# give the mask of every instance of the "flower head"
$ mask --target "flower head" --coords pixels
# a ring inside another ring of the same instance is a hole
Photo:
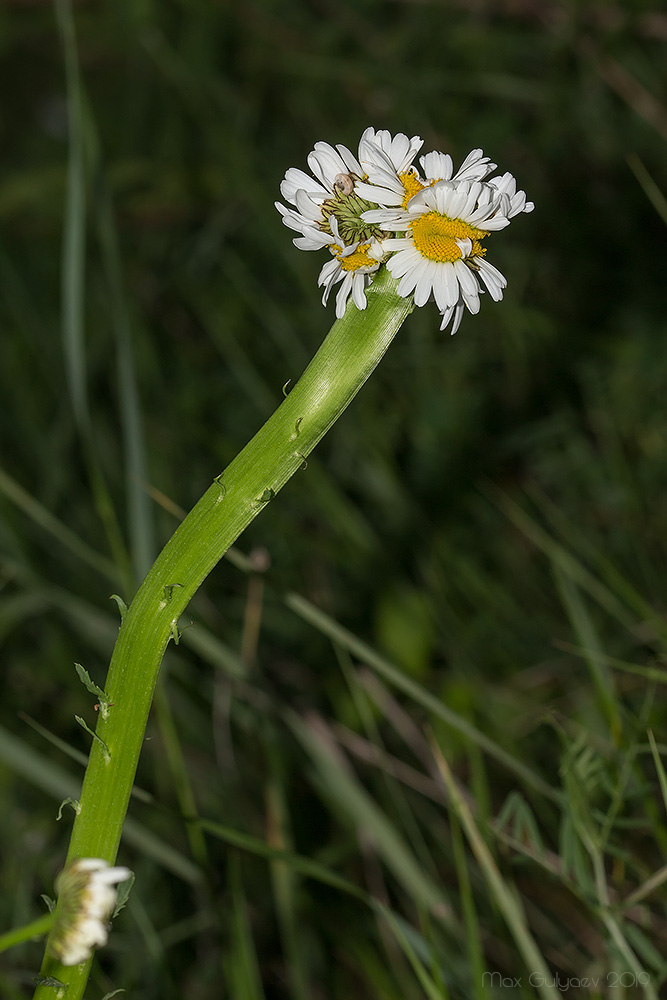
[[[102,859],[85,858],[73,861],[62,871],[56,880],[56,888],[59,898],[55,921],[49,945],[50,950],[64,965],[71,966],[87,961],[94,948],[105,945],[108,937],[108,922],[116,905],[117,897],[115,885],[131,877],[130,869],[123,867],[111,867]]]
[[[333,258],[324,265],[319,276],[318,285],[324,287],[322,301],[325,306],[334,284],[342,282],[336,297],[336,315],[339,319],[344,315],[350,294],[358,310],[366,309],[365,289],[371,281],[370,275],[377,271],[384,254],[383,244],[374,239],[364,242],[360,240],[348,245],[339,237],[337,219],[331,218],[331,224],[335,241],[328,246]]]
[[[302,234],[292,242],[300,249],[315,250],[334,243],[341,237],[348,243],[382,235],[381,230],[361,220],[362,213],[375,206],[361,199],[355,188],[363,176],[362,166],[348,148],[340,144],[335,148],[324,142],[318,142],[308,156],[308,163],[315,178],[296,168],[289,168],[281,184],[281,193],[292,208],[286,207],[279,202],[275,203],[285,225]],[[334,237],[331,220],[336,220],[338,229]]]
[[[358,185],[358,191],[366,198],[383,206],[406,208],[413,197],[439,180],[446,180],[456,182],[482,180],[497,166],[479,149],[472,150],[455,175],[451,155],[438,152],[431,152],[420,158],[423,175],[412,165],[412,160],[424,141],[414,136],[410,143],[411,157],[404,156],[397,164],[398,156],[391,157],[383,151],[376,151],[374,155],[367,153],[365,160],[362,155],[363,137],[360,146],[360,158],[367,169],[366,182]],[[373,217],[373,221],[381,221],[384,213],[379,212]],[[367,147],[372,147],[372,142],[367,141]]]
[[[387,262],[388,271],[399,281],[398,294],[404,297],[414,293],[415,306],[423,306],[433,297],[442,314],[441,330],[451,324],[452,334],[458,329],[465,308],[475,315],[480,309],[480,293],[487,291],[495,302],[501,300],[507,283],[501,272],[486,260],[485,239],[492,233],[504,229],[515,215],[532,210],[534,206],[517,187],[514,177],[510,173],[488,180],[484,179],[495,166],[478,148],[469,155],[455,175],[451,160],[446,154],[432,153],[422,158],[422,165],[433,174],[445,174],[439,179],[433,178],[399,207],[371,210],[363,215],[366,220],[393,232],[406,232],[404,237],[385,240],[383,246],[393,254]]]
[[[451,155],[434,150],[419,158],[420,170],[413,163],[423,144],[422,138],[367,128],[360,139],[357,158],[346,147],[317,143],[307,160],[315,178],[293,168],[286,173],[280,190],[292,208],[276,203],[286,225],[301,234],[293,241],[299,248],[309,250],[327,248],[334,258],[322,267],[319,278],[325,305],[334,284],[341,283],[336,299],[336,316],[343,316],[350,295],[358,309],[366,308],[365,289],[382,262],[398,282],[398,294],[403,297],[414,296],[415,305],[422,306],[434,298],[442,317],[441,330],[451,323],[452,334],[458,329],[465,308],[475,314],[480,308],[480,295],[487,292],[495,302],[501,299],[507,283],[501,272],[486,260],[486,238],[507,226],[516,215],[534,209],[510,173],[490,177],[496,166],[481,149],[474,149],[455,172]]]

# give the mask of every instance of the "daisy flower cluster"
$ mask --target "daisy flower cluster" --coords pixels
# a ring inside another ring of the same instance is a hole
[[[88,960],[94,948],[105,945],[108,938],[108,921],[114,911],[117,900],[116,884],[129,878],[133,873],[126,867],[110,867],[104,859],[85,858],[72,861],[57,877],[56,886],[60,903],[49,949],[66,966],[77,965]]]
[[[465,308],[474,314],[480,309],[480,295],[487,292],[495,302],[501,300],[507,283],[501,272],[486,259],[485,238],[507,226],[515,215],[534,210],[511,173],[495,174],[496,166],[479,148],[472,151],[456,172],[450,155],[435,151],[419,157],[419,168],[414,163],[424,140],[369,127],[362,135],[356,157],[346,146],[317,142],[307,159],[311,174],[296,168],[287,169],[280,191],[288,206],[275,202],[285,225],[299,234],[292,242],[302,250],[328,249],[330,258],[319,273],[318,285],[323,288],[323,305],[337,284],[336,315],[341,318],[351,297],[358,310],[366,307],[365,290],[383,263],[398,282],[398,294],[403,297],[413,296],[417,307],[434,300],[441,314],[441,330],[451,324],[451,333],[457,332]]]

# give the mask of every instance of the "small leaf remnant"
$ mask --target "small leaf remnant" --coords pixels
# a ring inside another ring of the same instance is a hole
[[[65,806],[70,805],[74,811],[76,815],[79,815],[81,811],[81,807],[79,802],[75,799],[70,797],[66,797],[61,803],[59,807],[58,812],[56,819],[58,821],[60,821],[62,817],[62,813]]]
[[[183,584],[177,583],[165,585],[163,591],[165,600],[168,604],[171,600],[173,595],[173,590],[177,588],[183,588]]]
[[[107,745],[87,724],[82,717],[74,715],[75,719],[80,726],[100,744],[103,749],[105,756],[107,762],[111,760],[111,755]]]
[[[124,620],[125,615],[128,610],[128,606],[124,600],[120,596],[116,594],[112,594],[109,599],[114,600],[117,604],[121,619],[121,626]]]
[[[265,489],[262,493],[260,497],[256,498],[253,502],[252,506],[260,506],[269,502],[273,499],[276,495],[275,491],[270,487]]]
[[[33,983],[37,986],[42,986],[56,990],[56,994],[57,1000],[62,1000],[70,986],[53,977],[47,977],[37,976],[33,978]]]
[[[300,426],[303,420],[303,417],[299,417],[296,421],[294,431],[290,437],[290,441],[295,441],[299,435],[300,431]]]
[[[179,645],[183,632],[188,628],[193,627],[194,622],[192,621],[187,625],[179,629],[178,623],[175,621],[171,623],[170,636],[173,641],[175,645]]]
[[[122,909],[126,906],[135,881],[135,874],[131,871],[129,878],[120,884],[117,890],[117,899],[115,908],[112,914],[112,919],[114,919]]]
[[[106,692],[93,682],[85,668],[80,663],[75,663],[74,665],[79,678],[88,691],[93,694],[99,699],[98,703],[95,707],[95,711],[99,709],[101,717],[106,720],[108,716],[108,710],[111,704],[109,697]]]

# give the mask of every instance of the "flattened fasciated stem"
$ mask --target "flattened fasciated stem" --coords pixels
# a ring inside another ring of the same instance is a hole
[[[161,661],[170,638],[175,637],[178,620],[202,582],[245,528],[277,494],[356,395],[383,356],[412,307],[412,300],[398,297],[395,282],[384,268],[380,269],[367,292],[367,309],[359,312],[351,303],[342,319],[337,320],[300,380],[265,424],[211,486],[168,541],[124,614],[104,689],[110,702],[107,718],[99,718],[96,733],[100,741],[93,741],[66,861],[79,857],[98,857],[114,864]],[[46,952],[40,976],[60,981],[67,989],[61,994],[69,1000],[81,1000],[92,960],[74,967],[65,967]],[[52,986],[37,986],[34,1000],[54,1000],[59,991]]]

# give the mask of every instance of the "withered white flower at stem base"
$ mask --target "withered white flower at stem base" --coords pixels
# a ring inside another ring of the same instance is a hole
[[[56,918],[49,945],[50,952],[64,965],[71,966],[87,961],[95,948],[105,945],[108,939],[108,922],[116,906],[117,896],[115,885],[128,879],[132,873],[127,867],[110,867],[103,859],[83,858],[74,860],[66,866],[56,879],[58,906]]]

